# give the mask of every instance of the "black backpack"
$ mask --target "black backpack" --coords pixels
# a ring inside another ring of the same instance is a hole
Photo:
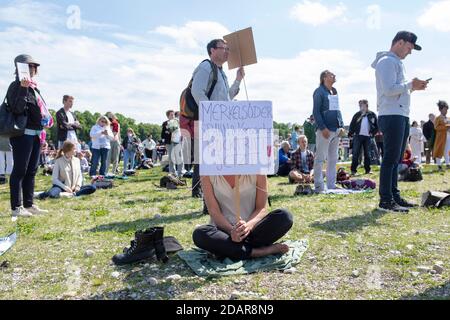
[[[193,80],[193,77],[189,83],[186,89],[182,93],[180,99],[180,114],[184,117],[188,119],[195,120],[199,120],[199,108],[191,92]],[[210,64],[213,71],[213,81],[210,89],[207,96],[209,100],[210,99],[217,83],[218,77],[218,68],[212,61],[207,59],[202,62],[208,61]]]
[[[412,168],[408,168],[406,173],[405,174],[404,180],[412,182],[421,181],[423,180],[423,176],[420,168],[418,167],[410,167]]]

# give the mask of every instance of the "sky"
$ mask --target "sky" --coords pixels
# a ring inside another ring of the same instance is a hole
[[[377,52],[389,50],[391,42],[397,31],[408,30],[417,34],[423,51],[416,51],[404,61],[408,78],[433,79],[427,92],[413,92],[411,120],[426,120],[429,113],[438,113],[436,104],[439,99],[450,100],[450,68],[448,62],[450,47],[450,0],[420,1],[342,1],[294,0],[272,1],[266,0],[226,1],[178,0],[157,1],[129,0],[66,1],[0,0],[0,94],[6,94],[9,83],[13,80],[14,57],[23,53],[30,54],[41,63],[38,80],[43,96],[52,109],[60,109],[63,94],[75,96],[74,110],[104,113],[108,111],[118,112],[139,122],[160,123],[165,120],[165,111],[178,108],[180,94],[189,81],[196,66],[207,57],[206,44],[211,40],[241,29],[252,26],[259,63],[246,67],[246,86],[249,100],[269,100],[273,102],[275,122],[302,123],[312,112],[312,94],[318,86],[320,73],[328,68],[337,75],[336,87],[339,93],[344,120],[348,126],[354,113],[358,111],[358,101],[364,98],[369,100],[372,110],[376,111],[375,75],[371,65]],[[236,76],[236,72],[225,67],[230,83]],[[246,100],[245,89],[242,85],[238,100]]]

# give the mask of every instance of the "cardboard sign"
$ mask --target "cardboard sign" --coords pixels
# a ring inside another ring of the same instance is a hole
[[[275,156],[272,102],[266,101],[247,101],[243,102],[233,101],[206,101],[200,103],[199,116],[199,150],[200,176],[238,175],[273,175],[275,168]]]
[[[257,63],[257,59],[255,45],[253,35],[252,28],[248,28],[240,31],[235,32],[224,37],[224,39],[227,43],[230,49],[228,60],[228,66],[230,70],[244,66],[255,64]]]

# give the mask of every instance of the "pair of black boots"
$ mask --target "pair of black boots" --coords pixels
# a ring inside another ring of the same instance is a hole
[[[164,227],[153,227],[143,231],[139,231],[135,233],[135,239],[131,241],[131,245],[129,248],[125,248],[122,254],[118,254],[113,257],[112,260],[116,265],[125,265],[130,264],[151,258],[156,255],[158,261],[161,261],[166,264],[169,260],[164,243]]]

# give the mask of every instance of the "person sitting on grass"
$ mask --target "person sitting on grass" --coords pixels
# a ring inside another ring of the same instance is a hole
[[[290,158],[291,158],[291,154],[290,149],[291,147],[288,141],[284,141],[281,143],[281,147],[279,150],[279,167],[277,175],[283,177],[284,177],[288,176],[290,171],[291,171],[291,166],[292,162]]]
[[[399,175],[402,175],[406,173],[408,169],[414,167],[419,167],[417,166],[419,165],[415,166],[416,157],[413,157],[411,146],[411,145],[408,144],[405,150],[405,152],[402,160],[398,167],[398,171]]]
[[[298,143],[299,147],[292,155],[292,170],[289,175],[289,179],[290,183],[309,184],[314,182],[314,177],[313,173],[314,165],[314,155],[312,151],[308,150],[308,140],[305,135],[301,135],[298,139]]]
[[[235,209],[235,176],[206,176],[201,178],[202,187],[206,204],[211,218],[210,224],[199,227],[193,232],[193,240],[196,246],[209,252],[220,258],[229,258],[236,261],[245,260],[277,254],[283,254],[289,252],[289,247],[284,244],[274,244],[290,230],[293,224],[293,217],[288,211],[279,209],[269,213],[266,208],[268,200],[268,180],[266,176],[247,175],[240,177],[240,207],[241,219],[237,220]]]
[[[53,170],[52,179],[53,186],[49,191],[42,193],[39,197],[40,199],[51,198],[59,198],[62,191],[63,192],[67,193],[71,196],[75,196],[77,197],[85,195],[90,195],[96,191],[96,186],[90,185],[82,186],[82,175],[80,161],[75,155],[76,153],[76,145],[69,141],[65,141],[61,149],[58,153]]]
[[[84,151],[80,152],[77,152],[77,156],[80,161],[80,164],[82,173],[87,173],[90,171],[90,167],[89,160],[87,160],[91,158],[91,154],[90,151]]]

